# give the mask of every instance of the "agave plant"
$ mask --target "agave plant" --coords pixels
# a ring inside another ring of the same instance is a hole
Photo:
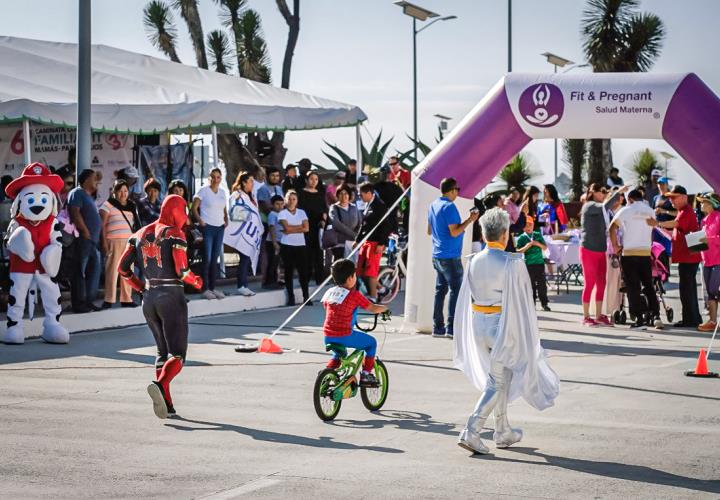
[[[646,184],[650,179],[652,170],[661,168],[658,159],[653,152],[646,148],[634,156],[631,169],[632,169],[639,184]]]
[[[383,144],[382,130],[374,140],[369,151],[361,141],[362,161],[362,167],[367,167],[371,169],[380,167],[386,162],[386,155],[390,145],[394,141],[392,137]],[[346,170],[346,166],[351,157],[337,146],[324,141],[327,146],[335,153],[332,154],[323,150],[323,153],[333,164],[338,170]]]
[[[508,190],[512,187],[516,187],[522,190],[532,178],[536,177],[538,174],[534,167],[534,162],[527,155],[520,153],[513,158],[498,174],[499,179],[506,183]]]

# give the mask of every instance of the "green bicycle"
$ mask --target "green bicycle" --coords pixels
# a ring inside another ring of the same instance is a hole
[[[346,347],[338,344],[328,343],[325,351],[336,353],[340,359],[340,367],[336,369],[324,368],[318,375],[315,382],[313,392],[313,399],[315,410],[319,418],[324,421],[333,420],[339,413],[342,401],[356,396],[359,388],[363,404],[369,411],[377,411],[381,409],[387,398],[389,386],[389,379],[387,370],[383,362],[377,356],[374,370],[377,383],[370,386],[359,386],[358,372],[361,367],[365,353],[362,349],[356,349],[349,355]],[[375,313],[374,324],[369,328],[365,328],[356,323],[356,328],[366,332],[372,331],[377,327],[378,315]],[[389,321],[390,315],[389,311],[381,314],[381,321]]]

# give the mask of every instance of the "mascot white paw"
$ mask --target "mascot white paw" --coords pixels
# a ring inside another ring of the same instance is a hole
[[[8,184],[5,190],[8,197],[13,199],[11,214],[12,219],[7,232],[7,244],[10,255],[10,275],[11,283],[7,327],[3,339],[5,343],[20,344],[24,342],[23,319],[26,304],[30,295],[28,316],[32,319],[37,288],[40,293],[45,313],[42,338],[51,343],[67,343],[69,339],[68,331],[58,323],[61,312],[59,287],[50,279],[58,273],[62,249],[59,230],[55,226],[58,204],[56,195],[64,185],[62,178],[50,172],[47,167],[39,163],[33,163],[24,169],[22,175]]]

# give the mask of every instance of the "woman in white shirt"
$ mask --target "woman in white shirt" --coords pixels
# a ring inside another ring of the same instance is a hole
[[[305,243],[305,235],[309,230],[309,221],[305,212],[297,207],[298,203],[298,196],[296,191],[288,190],[285,196],[286,208],[279,213],[278,220],[283,229],[280,248],[280,255],[284,265],[285,273],[285,285],[287,293],[287,306],[295,306],[295,299],[293,287],[293,275],[296,268],[297,270],[304,301],[308,301],[309,295],[308,287],[309,277],[309,270],[308,252]]]
[[[209,183],[201,188],[195,195],[193,200],[192,211],[193,216],[200,226],[204,243],[202,269],[203,282],[206,289],[202,295],[207,299],[221,299],[226,296],[220,291],[214,289],[218,271],[217,259],[222,256],[224,230],[228,223],[227,206],[228,195],[226,191],[220,187],[222,180],[222,172],[217,168],[210,170]]]

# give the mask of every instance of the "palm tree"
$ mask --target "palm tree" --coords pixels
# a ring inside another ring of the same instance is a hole
[[[246,9],[242,14],[239,21],[240,31],[239,29],[240,38],[236,40],[238,67],[239,74],[243,77],[264,83],[270,83],[270,62],[266,43],[263,36],[260,17],[256,11],[251,9]]]
[[[182,17],[185,21],[189,32],[196,56],[197,65],[201,68],[208,69],[207,57],[206,56],[202,24],[199,13],[197,0],[173,0],[173,6],[180,11]]]
[[[585,164],[587,156],[587,142],[583,139],[564,139],[562,145],[565,161],[571,166],[571,181],[572,201],[578,201],[584,189],[584,185],[582,176],[583,168]]]
[[[207,45],[211,60],[215,70],[220,73],[227,74],[232,67],[232,63],[230,59],[232,52],[230,48],[229,41],[225,33],[220,30],[214,30],[207,34]]]
[[[520,153],[513,158],[498,174],[498,178],[507,184],[507,188],[515,187],[521,190],[525,187],[532,178],[536,177],[538,173],[534,168],[534,162],[524,154]]]
[[[634,156],[632,166],[632,170],[635,174],[638,184],[643,185],[647,184],[650,180],[652,171],[660,168],[658,158],[650,150],[646,148]]]
[[[584,38],[583,48],[587,59],[595,72],[644,72],[651,68],[660,53],[665,33],[663,22],[654,14],[637,12],[639,0],[588,0],[583,16],[581,31]],[[589,149],[589,182],[604,182],[612,162],[609,139],[591,139]]]
[[[176,51],[176,43],[177,31],[175,27],[172,13],[169,6],[163,0],[153,0],[148,3],[144,9],[143,21],[150,40],[154,45],[173,61],[179,63],[181,62]]]

